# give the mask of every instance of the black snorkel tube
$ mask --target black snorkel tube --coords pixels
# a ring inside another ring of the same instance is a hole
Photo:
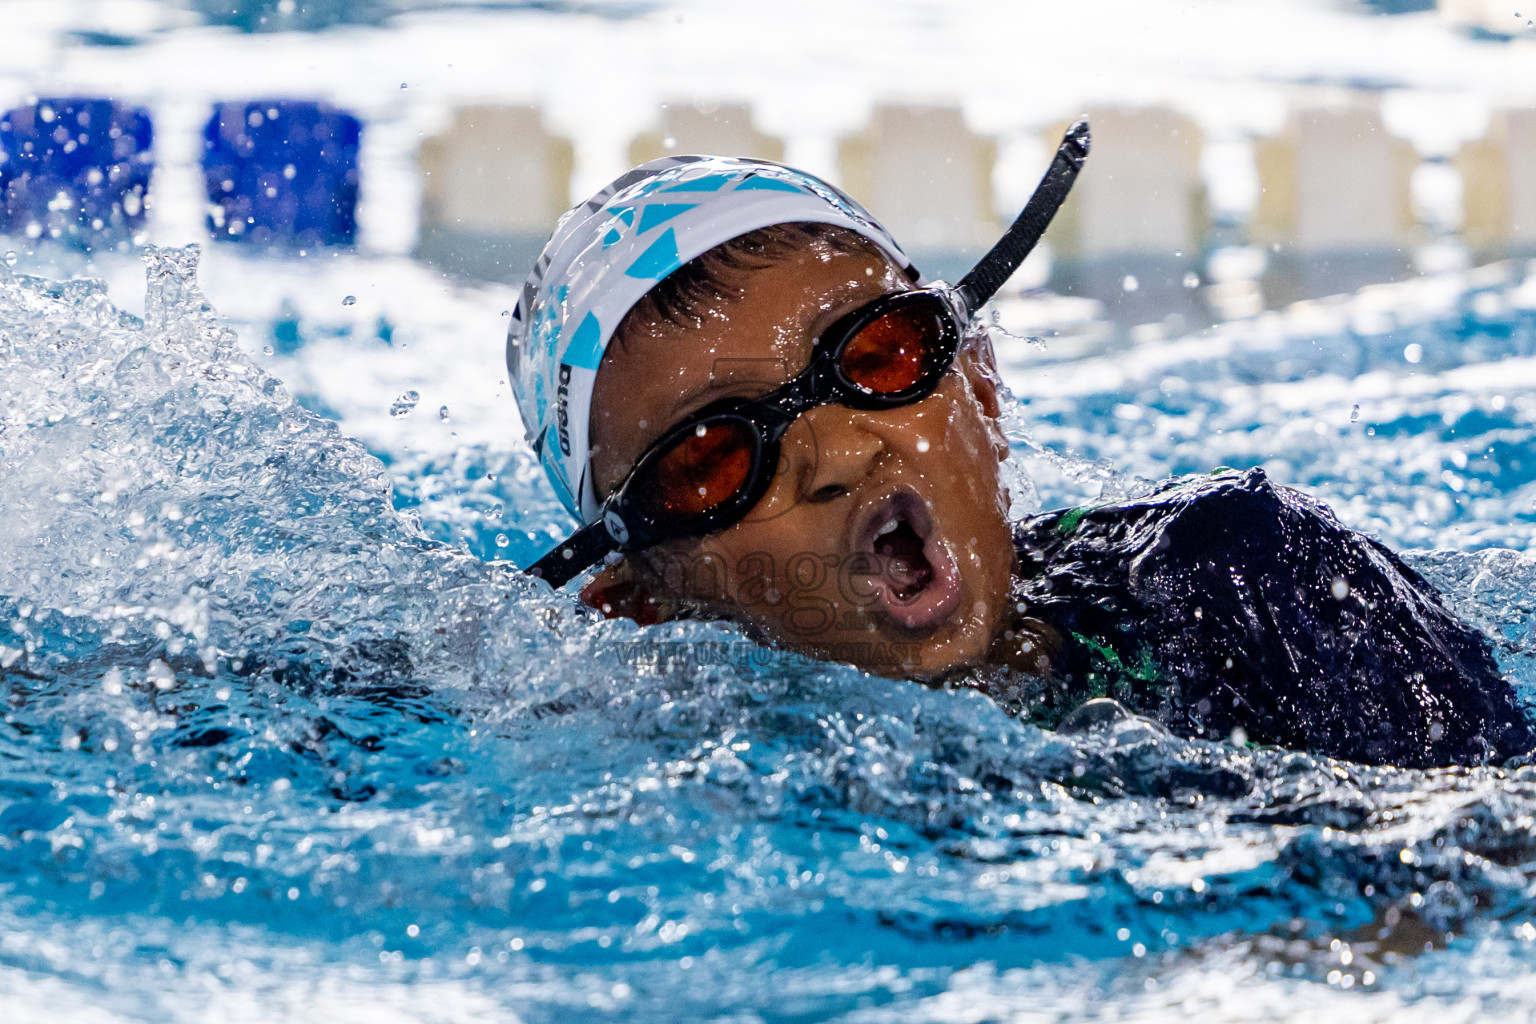
[[[1068,129],[1041,183],[1009,230],[961,280],[954,290],[966,320],[989,301],[1035,247],[1071,189],[1090,149],[1090,135],[1087,120],[1079,120]],[[587,525],[525,570],[528,574],[541,577],[557,589],[631,539],[621,520],[615,517],[613,526],[605,518]]]
[[[968,315],[981,308],[1019,267],[1036,245],[1068,195],[1088,154],[1091,140],[1088,122],[1082,118],[1068,129],[1045,175],[1023,210],[1005,234],[961,280],[955,288]]]

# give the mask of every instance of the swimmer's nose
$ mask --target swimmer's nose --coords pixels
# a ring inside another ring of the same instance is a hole
[[[779,471],[793,473],[799,482],[798,498],[814,502],[832,500],[850,493],[866,478],[887,447],[881,432],[870,427],[869,414],[839,406],[821,406],[804,413],[786,434],[781,447],[783,463]]]

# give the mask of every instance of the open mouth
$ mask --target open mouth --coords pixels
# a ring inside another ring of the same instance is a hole
[[[924,540],[912,527],[908,521],[891,519],[878,531],[874,544],[874,552],[884,560],[884,574],[893,595],[898,601],[907,602],[916,596],[931,582],[933,574],[932,567],[923,553]]]
[[[879,568],[872,578],[874,600],[890,617],[907,629],[929,631],[946,622],[959,606],[960,590],[958,565],[948,546],[940,541],[924,505],[914,492],[901,490],[878,503],[866,521],[857,550],[875,555]]]

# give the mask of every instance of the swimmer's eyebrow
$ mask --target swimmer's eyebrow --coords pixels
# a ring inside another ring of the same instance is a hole
[[[760,358],[717,358],[712,365],[709,380],[705,383],[682,392],[679,397],[674,422],[679,421],[718,397],[724,397],[748,384],[764,384],[764,393],[786,382],[792,376],[786,359],[764,357]]]
[[[732,384],[745,382],[779,384],[789,379],[790,375],[787,361],[782,358],[765,357],[761,358],[717,358],[711,368],[710,385],[703,390],[710,390],[717,384]]]

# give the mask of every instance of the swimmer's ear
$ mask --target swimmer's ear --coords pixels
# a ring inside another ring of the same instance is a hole
[[[580,601],[609,618],[628,618],[642,625],[652,625],[675,617],[675,603],[664,596],[661,587],[656,586],[651,573],[632,558],[625,558],[616,563],[605,566],[580,591]]]
[[[984,425],[997,461],[1001,463],[1008,458],[1010,446],[1001,424],[1000,390],[1002,383],[990,337],[983,332],[969,338],[958,354],[957,363],[985,417]]]
[[[1001,377],[997,368],[995,354],[990,338],[983,332],[968,339],[960,351],[957,360],[985,414],[995,421],[1000,415],[999,389],[1001,385]]]
[[[960,351],[957,362],[970,384],[972,390],[986,415],[995,421],[1000,415],[999,389],[1001,381],[991,340],[983,333],[969,339]]]

